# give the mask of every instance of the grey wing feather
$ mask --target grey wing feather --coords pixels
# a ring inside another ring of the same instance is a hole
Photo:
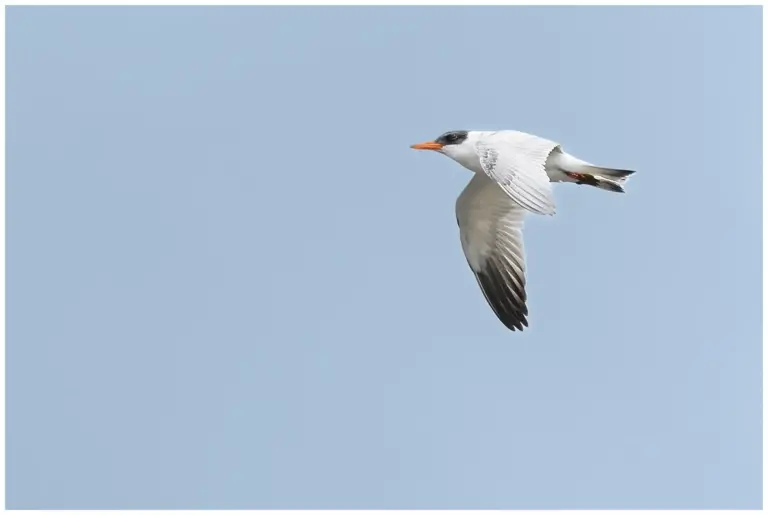
[[[551,215],[555,213],[555,203],[549,178],[545,169],[547,159],[552,151],[559,146],[557,143],[526,133],[515,131],[497,131],[481,139],[476,143],[475,148],[484,172],[498,184],[519,205],[532,212],[539,214]]]
[[[486,300],[502,323],[511,330],[521,330],[528,325],[527,317],[528,313],[527,302],[524,252],[522,232],[523,222],[526,211],[512,200],[495,182],[483,175],[475,175],[457,201],[457,218],[459,222],[462,246],[469,265]]]

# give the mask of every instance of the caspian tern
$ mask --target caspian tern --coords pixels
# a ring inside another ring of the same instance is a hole
[[[487,301],[497,316],[506,327],[513,331],[528,327],[527,314],[526,271],[522,232],[524,215],[528,212],[545,215],[555,215],[555,205],[550,182],[569,182],[588,185],[614,192],[624,192],[623,184],[634,171],[595,166],[566,153],[558,143],[520,131],[505,130],[501,131],[453,131],[445,133],[433,141],[412,145],[414,149],[437,151],[453,159],[475,174],[457,200],[456,212],[463,252]]]

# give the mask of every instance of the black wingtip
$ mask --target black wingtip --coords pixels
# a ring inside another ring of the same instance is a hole
[[[526,293],[523,287],[516,284],[511,284],[503,279],[495,268],[489,267],[488,269],[475,274],[487,301],[500,321],[511,331],[523,331],[528,325],[527,317],[528,313],[526,302]]]

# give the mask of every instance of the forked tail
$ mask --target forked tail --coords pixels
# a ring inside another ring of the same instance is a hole
[[[560,153],[553,156],[555,160],[555,165],[574,182],[578,184],[585,184],[609,191],[620,192],[624,192],[623,186],[628,179],[635,171],[631,170],[610,168],[596,166],[581,160],[561,151]]]
[[[589,168],[592,169],[588,171],[572,172],[564,172],[578,184],[585,184],[609,191],[624,193],[623,185],[634,171],[616,169],[600,168],[602,167],[588,166],[581,169]]]

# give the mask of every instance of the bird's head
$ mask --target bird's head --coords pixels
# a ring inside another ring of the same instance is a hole
[[[468,157],[474,154],[471,140],[472,140],[470,131],[459,130],[457,131],[450,131],[443,134],[433,141],[416,144],[410,147],[418,150],[430,150],[439,152],[457,161],[461,162],[465,156]]]

